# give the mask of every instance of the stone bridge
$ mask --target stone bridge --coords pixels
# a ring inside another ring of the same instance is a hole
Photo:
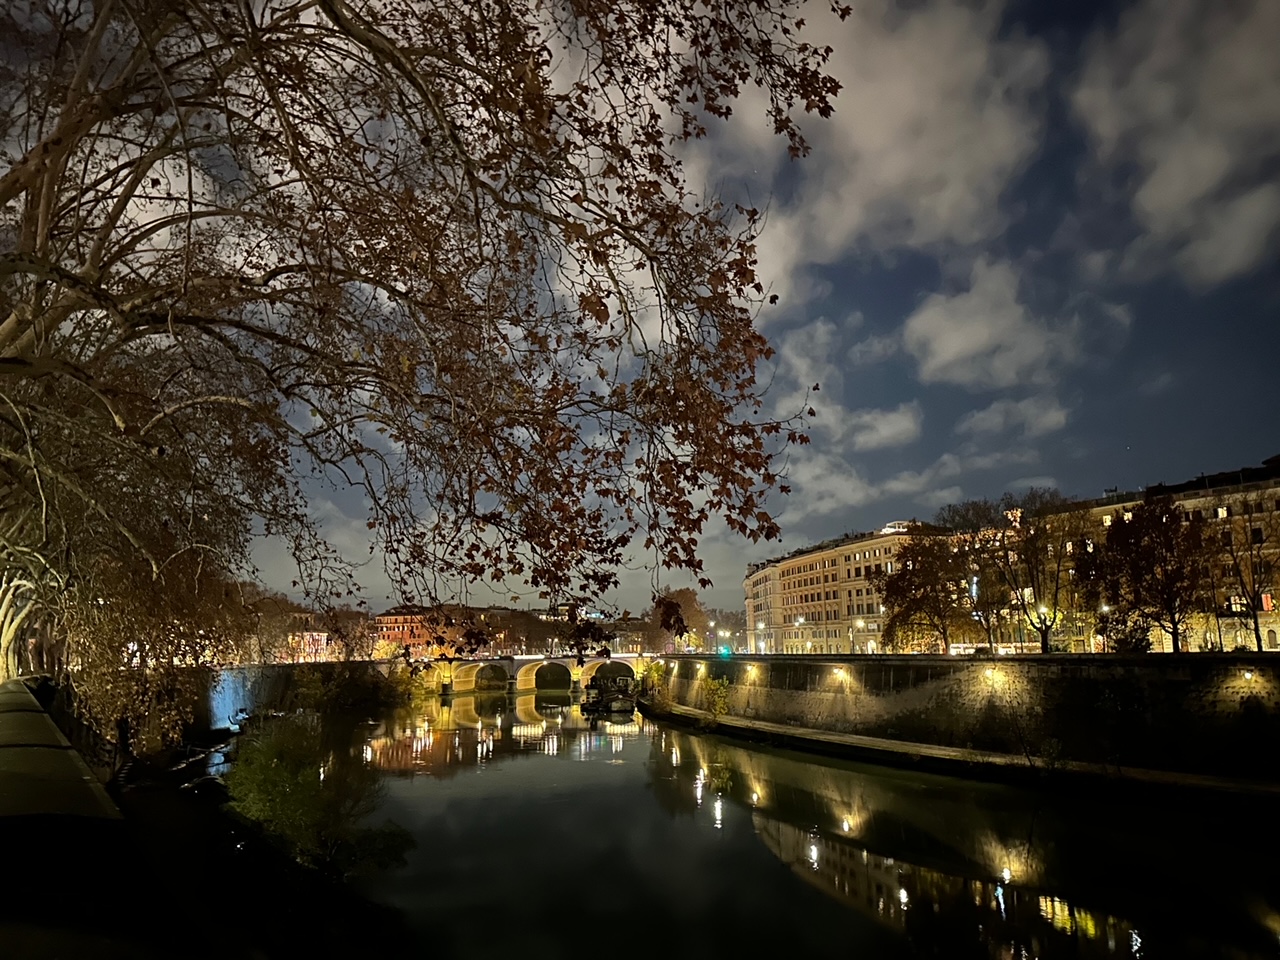
[[[589,658],[580,666],[576,657],[528,656],[510,656],[434,662],[425,667],[442,694],[474,692],[478,689],[505,690],[510,693],[532,692],[536,689],[578,692],[602,669],[606,675],[635,678],[632,662],[638,657],[634,654],[620,654],[607,658]]]

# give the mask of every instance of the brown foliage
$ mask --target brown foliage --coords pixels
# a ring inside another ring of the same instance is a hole
[[[837,85],[822,72],[830,49],[804,42],[791,0],[697,8],[681,2],[427,2],[223,4],[109,0],[94,5],[35,0],[0,12],[7,57],[0,69],[0,269],[0,504],[15,522],[3,532],[3,562],[37,579],[49,605],[81,569],[101,566],[103,533],[171,590],[170,558],[193,553],[226,578],[243,575],[255,531],[286,538],[301,570],[297,581],[326,605],[353,594],[349,571],[319,535],[305,495],[326,481],[363,492],[374,531],[404,597],[436,601],[463,580],[521,581],[549,596],[599,594],[635,545],[651,553],[654,565],[701,572],[697,539],[713,513],[750,539],[778,534],[762,498],[779,480],[779,446],[805,440],[798,421],[778,421],[765,412],[756,370],[772,353],[751,320],[765,293],[755,274],[759,212],[698,199],[689,191],[678,159],[680,142],[704,134],[706,118],[725,118],[743,85],[761,85],[775,130],[803,155],[798,113],[829,114]]]

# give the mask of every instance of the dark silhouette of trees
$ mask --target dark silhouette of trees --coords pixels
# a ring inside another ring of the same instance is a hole
[[[909,529],[910,537],[898,548],[893,572],[879,571],[870,578],[873,588],[879,593],[888,614],[884,627],[884,642],[891,648],[900,648],[922,633],[937,639],[943,654],[949,650],[953,634],[972,626],[964,599],[970,573],[968,557],[959,550],[948,535],[915,524]]]
[[[970,572],[970,585],[976,575],[980,594],[972,605],[989,636],[1002,618],[1001,601],[1019,622],[1038,633],[1041,652],[1050,653],[1052,633],[1070,613],[1075,592],[1072,585],[1074,545],[1088,539],[1088,515],[1078,504],[1054,490],[1033,488],[1020,495],[1006,494],[999,501],[979,500],[944,507],[934,521],[957,532],[976,569]],[[1004,583],[1005,598],[991,575],[993,570]]]
[[[1221,565],[1221,576],[1217,578],[1228,595],[1222,598],[1214,597],[1216,612],[1242,616],[1250,621],[1257,651],[1262,651],[1264,647],[1260,618],[1269,596],[1276,592],[1276,558],[1280,550],[1280,511],[1275,500],[1255,495],[1218,497],[1209,507],[1211,528],[1206,534],[1212,543],[1216,536],[1216,561]]]
[[[1113,513],[1102,543],[1096,544],[1081,568],[1088,585],[1085,593],[1105,611],[1099,625],[1117,649],[1133,645],[1135,638],[1154,625],[1169,633],[1174,653],[1182,652],[1184,629],[1192,614],[1202,608],[1207,567],[1215,554],[1202,517],[1186,513],[1170,496],[1161,496]]]

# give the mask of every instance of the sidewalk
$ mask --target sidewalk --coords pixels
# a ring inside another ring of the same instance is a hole
[[[694,726],[715,734],[757,741],[804,751],[902,768],[912,768],[939,774],[989,780],[1023,782],[1036,780],[1046,775],[1062,773],[1120,783],[1233,791],[1280,796],[1280,784],[1234,780],[1206,775],[1060,760],[1051,762],[1043,758],[894,740],[731,716],[712,717],[709,712],[673,703],[663,712],[646,700],[641,703],[644,715]]]
[[[61,816],[119,819],[121,814],[82,759],[22,682],[11,680],[0,684],[0,817]]]

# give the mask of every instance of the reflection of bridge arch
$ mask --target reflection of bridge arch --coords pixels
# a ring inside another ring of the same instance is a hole
[[[469,726],[477,727],[481,726],[481,719],[476,709],[476,698],[472,696],[463,696],[453,698],[449,705],[441,709],[441,724],[446,727]]]

